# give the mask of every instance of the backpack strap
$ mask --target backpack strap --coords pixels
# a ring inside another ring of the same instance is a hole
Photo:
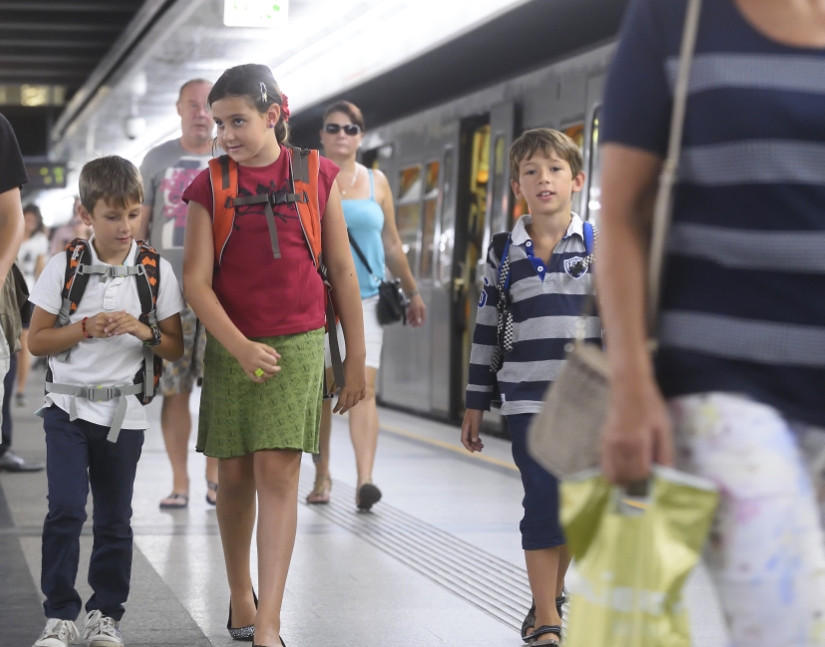
[[[55,327],[63,327],[70,324],[70,315],[76,311],[86,289],[91,273],[80,268],[91,267],[92,256],[88,241],[81,238],[75,238],[66,246],[65,251],[67,256],[62,293],[62,303],[56,320]],[[59,361],[67,361],[72,349],[70,348],[56,355]]]
[[[226,154],[208,161],[213,200],[213,224],[214,262],[216,266],[220,265],[225,248],[233,228],[235,215],[234,200],[238,195],[238,176],[237,163]]]
[[[599,228],[587,221],[583,223],[583,235],[585,247],[586,257],[583,261],[583,267],[587,270],[593,263],[595,259],[595,250],[599,237]]]
[[[160,256],[158,252],[144,241],[139,241],[134,267],[138,268],[136,279],[136,285],[141,306],[141,314],[139,320],[147,326],[158,326],[157,311],[157,302],[160,285]],[[138,397],[144,405],[150,403],[158,386],[162,371],[162,359],[152,351],[150,347],[144,345],[144,363],[141,380],[140,374],[135,379],[143,383],[142,397]]]
[[[301,198],[295,202],[299,215],[301,226],[315,265],[325,285],[326,326],[328,334],[334,380],[337,387],[345,387],[345,378],[336,327],[337,319],[334,309],[331,293],[332,289],[322,255],[322,233],[320,208],[318,196],[319,190],[320,156],[318,150],[290,147],[286,149],[289,156],[291,189],[293,194]]]

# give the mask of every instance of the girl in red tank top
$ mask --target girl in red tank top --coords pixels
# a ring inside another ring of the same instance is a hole
[[[226,70],[213,87],[207,99],[217,127],[217,143],[238,165],[238,198],[268,195],[272,218],[263,202],[236,206],[231,236],[227,240],[220,262],[216,263],[212,223],[212,190],[208,169],[199,175],[182,195],[188,206],[184,259],[185,296],[208,331],[197,450],[220,459],[217,512],[231,594],[228,626],[232,638],[254,638],[255,645],[273,647],[284,643],[280,639],[280,611],[296,528],[298,478],[302,451],[317,452],[324,367],[324,284],[314,265],[295,204],[284,200],[291,187],[287,150],[289,114],[286,99],[266,66],[249,64]],[[346,382],[334,411],[344,413],[365,396],[365,350],[359,288],[349,247],[340,196],[334,182],[338,169],[332,162],[321,157],[317,196],[322,217],[322,246],[335,308],[343,327],[347,349],[344,371]],[[258,505],[259,592],[255,599],[248,562],[256,513],[256,493]]]

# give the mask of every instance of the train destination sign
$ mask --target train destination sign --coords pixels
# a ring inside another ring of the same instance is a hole
[[[26,162],[25,166],[28,177],[28,182],[25,188],[34,189],[50,189],[65,188],[67,184],[67,168],[65,163],[33,162]]]

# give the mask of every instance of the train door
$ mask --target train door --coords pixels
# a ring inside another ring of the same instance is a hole
[[[467,382],[470,351],[478,292],[476,284],[476,270],[479,259],[483,259],[485,240],[488,236],[486,222],[490,173],[490,122],[489,115],[464,119],[461,125],[458,155],[458,187],[453,260],[452,264],[450,373],[451,377],[451,417],[458,419],[463,415],[464,392]]]
[[[482,272],[492,234],[509,228],[510,202],[508,152],[513,137],[515,122],[515,106],[511,102],[494,107],[488,115],[465,120],[462,124],[460,136],[458,187],[452,291],[451,410],[453,417],[458,418],[463,414],[464,393],[468,379],[469,361],[478,302],[482,288]]]

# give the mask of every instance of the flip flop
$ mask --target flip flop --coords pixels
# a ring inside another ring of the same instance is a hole
[[[182,509],[188,507],[188,494],[176,493],[172,493],[160,502],[159,507],[162,509]]]
[[[208,490],[206,496],[206,501],[209,505],[216,506],[218,487],[218,483],[211,481],[207,479],[207,486]],[[215,498],[214,500],[210,498],[210,492],[215,492]]]
[[[306,502],[311,505],[318,504],[328,504],[330,500],[332,485],[332,481],[330,475],[325,475],[315,479],[313,490],[306,496]]]

